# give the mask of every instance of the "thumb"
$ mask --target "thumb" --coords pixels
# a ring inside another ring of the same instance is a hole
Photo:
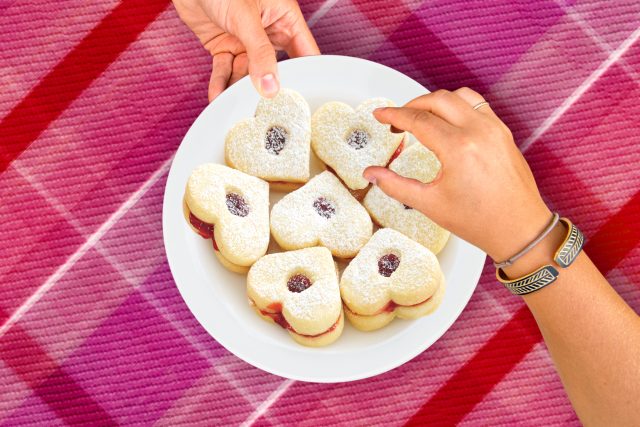
[[[245,47],[247,51],[249,74],[254,85],[260,94],[265,97],[273,97],[279,92],[279,82],[277,70],[277,62],[275,50],[264,29],[261,19],[259,10],[254,6],[247,6],[249,10],[242,14],[242,21],[236,28],[238,29],[235,35],[242,43]]]
[[[434,192],[432,186],[411,178],[404,177],[384,167],[371,166],[364,170],[363,176],[373,184],[377,186],[386,194],[391,197],[408,206],[416,209],[424,213],[424,207],[433,205],[429,202],[434,196]]]

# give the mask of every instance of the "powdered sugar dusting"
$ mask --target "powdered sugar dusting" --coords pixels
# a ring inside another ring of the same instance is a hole
[[[312,147],[317,156],[334,170],[350,189],[364,189],[369,183],[362,176],[364,169],[370,165],[385,166],[404,138],[404,133],[397,134],[390,131],[389,126],[379,123],[372,114],[373,110],[379,107],[394,106],[392,101],[382,98],[375,98],[364,101],[355,110],[348,105],[340,102],[329,102],[323,105],[312,115]]]
[[[341,302],[336,267],[330,252],[321,246],[299,250],[266,255],[252,266],[247,276],[247,290],[249,298],[254,301],[259,308],[264,309],[274,303],[281,303],[284,317],[298,333],[312,335],[324,332],[334,324],[341,311]],[[297,274],[305,275],[313,285],[300,292],[291,292],[288,287],[288,281]]]
[[[269,197],[268,184],[262,180],[222,165],[214,164],[203,164],[194,169],[187,183],[185,194],[185,199],[190,211],[198,218],[207,223],[214,224],[214,235],[221,254],[235,264],[250,265],[266,252],[269,241]]]
[[[271,214],[271,231],[278,244],[286,249],[296,249],[319,245],[327,247],[336,257],[354,257],[358,251],[369,239],[373,230],[373,225],[367,212],[331,172],[326,171],[313,178],[301,188],[287,195],[274,205]]]
[[[412,305],[423,301],[432,295],[442,284],[443,278],[438,261],[434,254],[423,246],[415,242],[404,235],[392,229],[379,229],[346,268],[340,282],[341,293],[344,301],[351,310],[357,313],[366,315],[375,313],[391,301],[401,305]],[[380,274],[378,268],[379,261],[383,256],[393,254],[399,261],[393,274],[388,276]]]
[[[407,209],[407,206],[388,196],[378,187],[373,186],[362,202],[376,222],[382,226],[395,229],[428,248],[436,254],[440,252],[448,240],[450,233],[436,224],[426,216],[416,209]],[[404,149],[402,153],[390,164],[390,169],[403,176],[416,179],[426,183],[430,182],[437,177],[440,167],[440,162],[432,152],[418,142],[414,142]]]
[[[249,174],[271,181],[305,182],[309,179],[310,143],[311,130],[310,125],[310,110],[307,102],[299,93],[290,89],[282,88],[277,96],[271,99],[264,98],[259,101],[254,118],[250,118],[237,123],[228,133],[225,140],[225,156],[227,164]]]

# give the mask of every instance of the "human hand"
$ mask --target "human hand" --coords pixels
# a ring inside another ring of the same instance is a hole
[[[487,104],[476,111],[472,107],[484,100],[481,95],[468,88],[462,88],[452,92],[441,90],[417,98],[400,108],[385,108],[374,111],[375,117],[381,122],[411,133],[438,156],[442,165],[439,175],[432,183],[427,184],[400,176],[386,168],[368,167],[363,176],[377,185],[388,195],[422,212],[438,224],[482,249],[498,262],[504,261],[518,252],[538,235],[551,220],[551,213],[541,198],[529,166],[515,144],[511,132]]]
[[[209,84],[208,99],[212,101],[229,86],[248,74],[257,90],[263,97],[274,97],[279,89],[276,55],[276,51],[284,50],[290,57],[316,55],[320,53],[317,45],[304,19],[296,0],[172,0],[179,15],[213,57],[213,68]]]

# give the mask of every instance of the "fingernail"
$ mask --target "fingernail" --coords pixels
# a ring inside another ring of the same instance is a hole
[[[378,112],[382,112],[388,107],[381,107],[374,109],[373,113],[374,111],[374,113]]]
[[[267,97],[274,96],[278,92],[279,86],[277,81],[274,75],[270,73],[266,75],[261,78],[260,84],[262,95]]]
[[[368,175],[364,175],[364,178],[368,180],[372,185],[376,185],[377,181],[377,180],[374,176]]]

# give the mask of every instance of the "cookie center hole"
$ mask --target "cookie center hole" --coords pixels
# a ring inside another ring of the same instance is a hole
[[[378,270],[379,274],[385,277],[390,277],[392,274],[398,267],[400,263],[400,259],[396,255],[392,254],[386,254],[379,258],[378,263]]]
[[[268,152],[272,154],[277,155],[284,149],[288,135],[287,130],[279,126],[271,126],[267,131],[265,137],[265,148]]]
[[[365,130],[357,129],[352,131],[347,140],[348,145],[357,150],[364,148],[369,142],[370,136]]]
[[[245,200],[242,196],[236,193],[231,192],[226,194],[226,205],[230,213],[237,216],[241,217],[245,217],[249,214],[250,210],[249,206]]]
[[[332,203],[324,197],[319,197],[313,202],[313,206],[316,211],[318,215],[327,219],[328,219],[335,215],[336,210]]]
[[[288,290],[292,292],[299,293],[309,288],[312,284],[308,277],[302,274],[296,274],[290,277],[287,283]]]

